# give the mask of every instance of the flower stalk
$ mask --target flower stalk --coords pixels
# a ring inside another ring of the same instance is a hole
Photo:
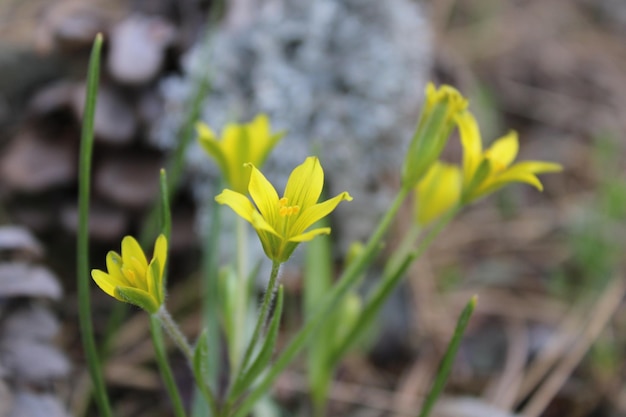
[[[187,339],[164,306],[161,306],[157,312],[152,316],[157,318],[170,337],[189,362],[190,366],[193,367],[193,350]]]

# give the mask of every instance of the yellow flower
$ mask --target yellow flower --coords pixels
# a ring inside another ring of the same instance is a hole
[[[330,234],[330,227],[324,227],[306,231],[309,227],[332,212],[342,200],[353,200],[349,193],[345,192],[318,204],[324,181],[324,172],[317,157],[308,157],[304,162],[293,170],[288,180],[283,197],[279,197],[274,187],[253,164],[245,164],[251,170],[248,190],[254,204],[243,194],[227,188],[215,198],[218,203],[227,205],[240,216],[252,224],[256,230],[266,254],[271,260],[282,263],[287,260],[300,242],[308,241],[320,234]]]
[[[153,257],[149,264],[145,255],[137,241],[131,236],[124,237],[121,246],[121,255],[113,251],[108,252],[106,259],[107,272],[95,269],[91,273],[92,277],[98,286],[107,294],[121,301],[132,303],[142,308],[152,314],[156,313],[164,302],[165,293],[164,284],[164,272],[167,255],[167,240],[164,235],[160,235],[155,242]]]
[[[432,164],[437,160],[456,124],[456,116],[467,108],[468,102],[457,90],[445,84],[438,89],[430,82],[426,88],[426,98],[416,130],[409,146],[403,168],[403,186],[408,187],[414,187],[426,173]]]
[[[417,201],[415,213],[415,217],[419,225],[426,225],[439,217],[458,204],[461,196],[462,176],[459,167],[436,161],[431,167],[425,176],[418,184],[416,188]]]
[[[250,176],[250,171],[244,167],[244,163],[251,163],[260,167],[265,161],[269,153],[282,137],[283,133],[271,133],[270,123],[266,115],[257,115],[249,124],[227,124],[222,133],[222,139],[218,140],[214,132],[205,124],[197,123],[198,140],[207,153],[215,158],[229,186],[237,192],[245,193],[247,188]]]
[[[511,165],[517,155],[519,148],[517,133],[513,131],[498,139],[486,151],[482,151],[482,142],[477,122],[472,114],[466,111],[460,114],[457,119],[462,145],[464,151],[463,160],[463,201],[469,202],[488,194],[511,182],[520,182],[527,183],[542,191],[543,187],[536,174],[562,171],[562,165],[555,163],[540,161],[524,161]]]

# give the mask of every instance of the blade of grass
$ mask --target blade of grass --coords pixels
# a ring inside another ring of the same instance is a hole
[[[468,303],[460,315],[454,333],[443,358],[431,389],[423,404],[419,417],[425,417],[429,416],[447,381],[457,352],[463,335],[476,305],[477,300],[477,296],[473,296]]]
[[[99,78],[101,49],[103,40],[102,35],[98,34],[95,38],[90,57],[81,138],[79,166],[79,193],[78,197],[79,213],[79,220],[77,238],[77,286],[79,306],[79,317],[82,340],[89,369],[94,388],[95,399],[102,417],[111,417],[111,409],[102,374],[101,365],[96,348],[93,326],[91,319],[91,304],[89,286],[89,237],[88,218],[90,191],[91,167],[94,136],[94,119]]]
[[[186,417],[186,415],[181,397],[169,363],[167,357],[167,352],[165,348],[163,333],[160,321],[154,315],[150,315],[150,330],[158,366],[166,388],[168,392],[173,406],[175,417]]]
[[[186,417],[186,414],[178,387],[174,378],[165,347],[164,339],[160,321],[155,315],[150,315],[150,331],[155,351],[155,355],[160,372],[173,405],[174,413],[176,417]],[[171,214],[168,200],[167,177],[165,170],[161,168],[160,175],[160,198],[161,230],[168,242],[170,242],[171,232]],[[163,282],[167,282],[166,277]]]

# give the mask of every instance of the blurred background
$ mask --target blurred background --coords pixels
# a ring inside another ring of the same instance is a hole
[[[626,2],[615,0],[424,1],[406,0],[231,0],[225,5],[209,0],[93,0],[5,0],[0,3],[0,275],[0,417],[97,415],[89,405],[89,386],[78,332],[75,279],[75,234],[77,219],[77,159],[85,78],[90,47],[96,32],[105,36],[101,86],[97,106],[90,228],[93,267],[103,267],[106,250],[117,250],[122,236],[140,233],[158,193],[158,170],[167,165],[181,142],[188,144],[173,207],[174,222],[168,306],[192,338],[199,332],[200,312],[197,288],[203,237],[212,198],[218,191],[218,170],[195,143],[194,123],[199,118],[218,130],[229,120],[248,121],[258,112],[268,112],[275,129],[288,132],[267,163],[268,178],[278,183],[314,149],[325,167],[330,194],[348,189],[358,203],[341,207],[333,222],[338,262],[352,241],[366,238],[399,184],[399,167],[416,121],[426,82],[451,83],[469,98],[486,143],[514,128],[520,136],[520,158],[561,162],[564,173],[542,177],[544,193],[516,184],[463,210],[418,263],[387,306],[371,339],[343,362],[330,395],[329,416],[415,416],[463,306],[474,293],[480,297],[438,411],[440,417],[560,416],[601,417],[626,416],[626,316],[623,254],[626,247]],[[155,366],[145,313],[131,310],[104,346],[110,358],[105,372],[118,416],[168,416],[169,404]],[[276,408],[284,415],[308,415],[304,367],[296,362],[275,387]],[[298,254],[283,274],[289,302],[283,340],[298,326],[302,285]],[[98,334],[104,338],[113,300],[94,291],[94,318]],[[190,398],[192,381],[182,358],[173,353],[177,379]],[[445,160],[460,162],[461,147],[454,137],[443,154]],[[398,233],[410,218],[409,207],[396,226]]]

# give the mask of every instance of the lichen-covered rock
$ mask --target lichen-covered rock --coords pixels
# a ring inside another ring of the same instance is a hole
[[[281,188],[291,170],[309,155],[318,154],[325,170],[329,194],[347,190],[354,196],[354,202],[339,208],[336,227],[343,249],[351,240],[368,236],[381,213],[386,210],[393,187],[388,185],[398,176],[403,156],[417,119],[430,62],[429,32],[417,4],[408,0],[348,0],[340,2],[332,0],[265,1],[252,19],[236,28],[225,28],[214,34],[211,54],[204,54],[200,44],[186,57],[186,78],[169,79],[161,85],[166,101],[166,117],[154,133],[154,140],[164,147],[174,147],[176,140],[176,129],[183,117],[188,98],[197,89],[194,80],[211,71],[211,92],[204,104],[202,119],[218,131],[228,121],[247,121],[260,111],[268,114],[276,130],[287,130],[287,134],[270,157],[263,172]],[[188,154],[188,167],[196,181],[197,194],[209,198],[216,193],[208,179],[218,176],[216,167],[194,142]]]

